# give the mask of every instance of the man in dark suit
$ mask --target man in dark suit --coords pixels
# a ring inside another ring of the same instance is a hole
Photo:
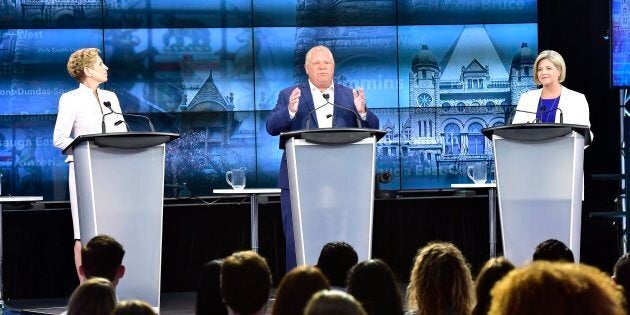
[[[366,107],[365,96],[362,89],[353,89],[333,82],[335,64],[332,53],[326,46],[316,46],[307,51],[304,68],[309,78],[308,82],[286,88],[280,92],[276,106],[267,118],[266,127],[269,134],[275,136],[283,132],[305,129],[310,115],[310,126],[317,128],[346,127],[358,127],[355,112],[360,116],[362,127],[378,129],[379,125],[378,117]],[[296,266],[295,248],[287,167],[286,154],[283,154],[278,179],[278,186],[281,190],[281,204],[283,224],[286,242],[286,271],[290,270]],[[347,109],[340,108],[329,103],[335,104]]]

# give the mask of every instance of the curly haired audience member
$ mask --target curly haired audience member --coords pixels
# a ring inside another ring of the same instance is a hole
[[[403,313],[402,297],[393,273],[390,267],[384,261],[377,259],[372,259],[358,263],[350,270],[347,283],[348,293],[358,300],[369,315],[399,315]]]
[[[472,313],[474,315],[486,315],[489,309],[491,300],[490,296],[490,292],[496,283],[500,280],[512,270],[516,267],[504,257],[499,257],[497,258],[492,258],[486,262],[480,271],[475,282],[475,289],[477,302]]]
[[[465,315],[470,314],[475,302],[471,272],[465,258],[459,249],[451,243],[433,242],[420,249],[417,254],[410,278],[408,292],[408,307],[412,314],[419,315],[439,315],[448,314]]]
[[[314,294],[321,290],[330,289],[328,281],[321,271],[314,267],[303,265],[295,268],[285,275],[278,287],[273,308],[272,315],[287,315],[302,314],[307,303]]]
[[[616,287],[611,278],[596,268],[581,264],[540,261],[512,271],[496,284],[491,292],[492,299],[489,315],[528,315],[532,314],[543,315],[621,315],[625,313],[621,304],[622,294]]]

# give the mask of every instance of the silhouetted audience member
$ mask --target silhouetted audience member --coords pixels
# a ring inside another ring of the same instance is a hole
[[[621,293],[616,287],[611,278],[596,268],[582,264],[559,262],[539,261],[524,267],[513,270],[495,285],[491,292],[492,300],[489,314],[494,315],[603,315],[620,315],[625,313],[620,302],[621,298]]]
[[[82,264],[79,271],[85,278],[100,277],[107,279],[116,287],[120,279],[124,276],[125,268],[122,262],[125,252],[121,244],[109,235],[97,235],[90,240],[81,251],[81,256]]]
[[[359,302],[349,294],[338,290],[324,290],[315,294],[310,300],[305,308],[304,315],[367,315],[367,314]]]
[[[393,273],[390,267],[384,262],[378,259],[372,259],[358,263],[349,272],[347,283],[348,293],[358,300],[369,315],[399,315],[403,314],[403,307],[401,294]]]
[[[542,242],[537,246],[533,255],[533,260],[536,261],[542,260],[551,261],[556,261],[575,262],[573,252],[562,242],[558,240],[554,239],[549,239]]]
[[[224,303],[221,294],[220,280],[222,260],[218,259],[209,262],[204,265],[201,271],[197,289],[196,306],[195,315],[228,315],[227,308]]]
[[[316,267],[318,267],[328,279],[331,286],[339,288],[344,288],[348,272],[358,261],[358,255],[352,246],[345,242],[339,241],[327,243],[321,250]]]
[[[146,302],[139,300],[127,300],[118,303],[111,315],[157,315],[151,306],[151,305]]]
[[[69,300],[67,315],[110,315],[116,305],[116,297],[114,287],[110,281],[104,278],[95,277],[85,281],[85,282],[77,287],[72,294]]]
[[[244,315],[253,314],[260,315],[264,314],[271,286],[271,275],[270,270],[264,258],[252,251],[241,251],[233,254],[224,259],[221,269],[221,291],[223,299],[228,308],[228,314],[235,314]]]
[[[619,258],[615,264],[613,271],[613,278],[616,284],[622,287],[624,299],[622,303],[628,314],[630,314],[630,254],[626,253]]]
[[[487,315],[490,306],[491,298],[490,293],[495,284],[516,267],[504,257],[500,257],[496,258],[492,258],[486,262],[480,271],[475,282],[476,304],[471,315]]]
[[[307,303],[316,292],[330,288],[328,281],[321,271],[314,267],[303,265],[295,268],[285,275],[281,281],[276,292],[275,301],[273,306],[272,315],[287,315],[302,314]]]
[[[475,302],[471,272],[465,258],[459,249],[451,243],[433,242],[418,250],[410,278],[408,290],[408,308],[411,314],[420,315],[431,315],[454,314],[463,315],[470,314]]]

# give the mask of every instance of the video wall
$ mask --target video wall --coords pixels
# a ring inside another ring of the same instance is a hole
[[[175,2],[168,0],[10,0],[0,3],[0,165],[4,194],[43,194],[46,200],[67,200],[67,167],[60,151],[51,144],[59,96],[79,85],[65,71],[68,56],[77,48],[98,47],[109,69],[109,81],[101,87],[117,93],[123,112],[149,115],[159,131],[180,133],[181,138],[167,145],[165,184],[187,189],[194,195],[210,195],[213,188],[226,188],[225,171],[239,167],[247,168],[247,187],[275,187],[281,154],[277,137],[268,136],[264,125],[281,89],[307,80],[303,67],[306,50],[321,43],[332,50],[336,61],[335,82],[365,90],[368,107],[375,112],[386,135],[377,145],[377,170],[390,172],[394,179],[380,187],[384,189],[432,189],[449,187],[451,183],[467,182],[466,169],[472,162],[493,165],[491,142],[484,138],[480,129],[504,124],[522,92],[535,88],[531,71],[537,52],[537,5],[535,0],[373,0],[369,1],[183,0]],[[133,130],[146,130],[142,121],[130,121]],[[168,187],[166,196],[178,193]]]
[[[611,54],[612,71],[611,82],[612,87],[618,87],[625,88],[630,87],[630,4],[624,0],[611,0],[611,37],[612,41]]]

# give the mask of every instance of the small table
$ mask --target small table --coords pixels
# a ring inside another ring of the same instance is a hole
[[[42,201],[44,197],[40,196],[0,196],[0,309],[4,309],[3,274],[3,236],[2,225],[3,227],[2,218],[2,206],[3,204],[23,202],[27,202]]]
[[[281,193],[281,189],[277,188],[245,188],[243,189],[214,189],[213,192],[214,194],[237,195],[249,195],[250,199],[250,207],[251,239],[251,243],[252,251],[258,252],[258,195],[277,195]]]
[[[488,188],[489,215],[489,219],[490,257],[492,258],[496,257],[496,242],[497,244],[496,235],[496,183],[487,183],[481,184],[472,183],[468,184],[451,184],[451,188],[464,189],[471,189]]]

